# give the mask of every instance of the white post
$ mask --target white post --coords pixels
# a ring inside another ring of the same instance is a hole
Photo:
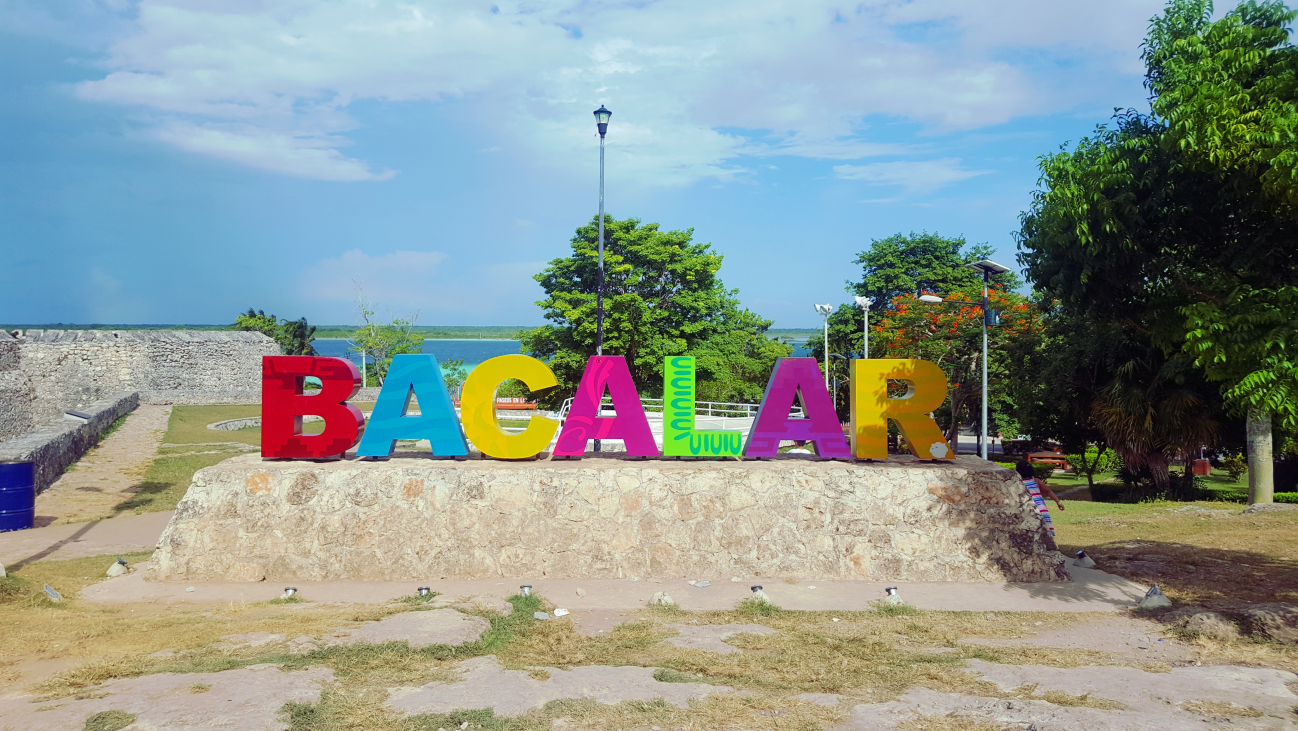
[[[824,316],[824,387],[829,388],[829,315]]]
[[[863,358],[868,360],[868,327],[869,307],[875,302],[873,298],[862,296],[855,296],[856,304],[861,307],[863,311]]]
[[[982,332],[982,402],[980,450],[982,459],[988,460],[988,368],[987,364],[988,354],[988,288],[989,272],[984,268],[984,286],[982,304],[983,323]]]

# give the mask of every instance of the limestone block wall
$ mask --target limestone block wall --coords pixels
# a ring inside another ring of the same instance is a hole
[[[1068,581],[1064,560],[1014,473],[970,456],[949,463],[927,463],[905,457],[867,464],[782,458],[758,461],[651,461],[609,457],[567,461],[438,460],[413,455],[384,461],[279,462],[249,454],[197,472],[153,556],[150,579],[167,581],[398,580],[558,577],[586,578],[758,576],[916,581]]]
[[[74,463],[99,442],[99,436],[116,421],[138,407],[139,398],[136,392],[121,392],[83,406],[79,411],[89,416],[89,420],[72,417],[64,417],[8,441],[0,442],[0,462],[13,461],[34,461],[36,492],[42,491],[55,481],[70,464]]]
[[[0,441],[17,436],[32,426],[33,422],[32,416],[34,397],[30,384],[24,379],[18,368],[20,360],[19,341],[8,332],[0,332]]]
[[[28,330],[16,339],[16,364],[9,372],[0,372],[0,438],[23,433],[62,416],[63,410],[76,409],[116,392],[136,391],[145,403],[255,403],[260,401],[261,357],[280,353],[273,340],[259,333],[219,331],[118,331]],[[12,391],[14,407],[6,412],[2,392]],[[4,362],[4,350],[0,346],[0,367]]]

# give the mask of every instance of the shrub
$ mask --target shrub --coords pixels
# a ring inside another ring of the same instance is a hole
[[[1148,469],[1135,470],[1125,467],[1118,473],[1123,484],[1117,485],[1099,483],[1090,490],[1093,502],[1127,503],[1131,504],[1154,500],[1189,501],[1201,499],[1207,495],[1202,478],[1175,472],[1169,474],[1167,486],[1160,488],[1156,485]]]
[[[1248,470],[1246,458],[1243,453],[1222,459],[1222,466],[1228,473],[1232,481],[1238,481],[1246,475]]]
[[[1110,449],[1101,450],[1096,446],[1089,446],[1083,452],[1066,455],[1067,461],[1077,474],[1086,475],[1089,486],[1094,487],[1094,474],[1117,469],[1116,465],[1119,461],[1116,454]]]
[[[1279,492],[1274,494],[1274,502],[1279,503],[1289,503],[1298,504],[1298,492]]]
[[[1053,473],[1055,466],[1051,464],[1036,463],[1032,465],[1035,476],[1038,482],[1046,481]]]

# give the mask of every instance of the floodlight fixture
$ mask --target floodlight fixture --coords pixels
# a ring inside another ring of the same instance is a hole
[[[964,265],[967,267],[983,273],[986,276],[996,275],[1006,273],[1012,270],[991,260],[979,260],[981,261],[971,263]]]

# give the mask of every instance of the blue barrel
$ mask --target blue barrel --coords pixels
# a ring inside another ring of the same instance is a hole
[[[33,527],[35,494],[34,475],[34,464],[29,462],[0,463],[0,532],[27,529]]]

